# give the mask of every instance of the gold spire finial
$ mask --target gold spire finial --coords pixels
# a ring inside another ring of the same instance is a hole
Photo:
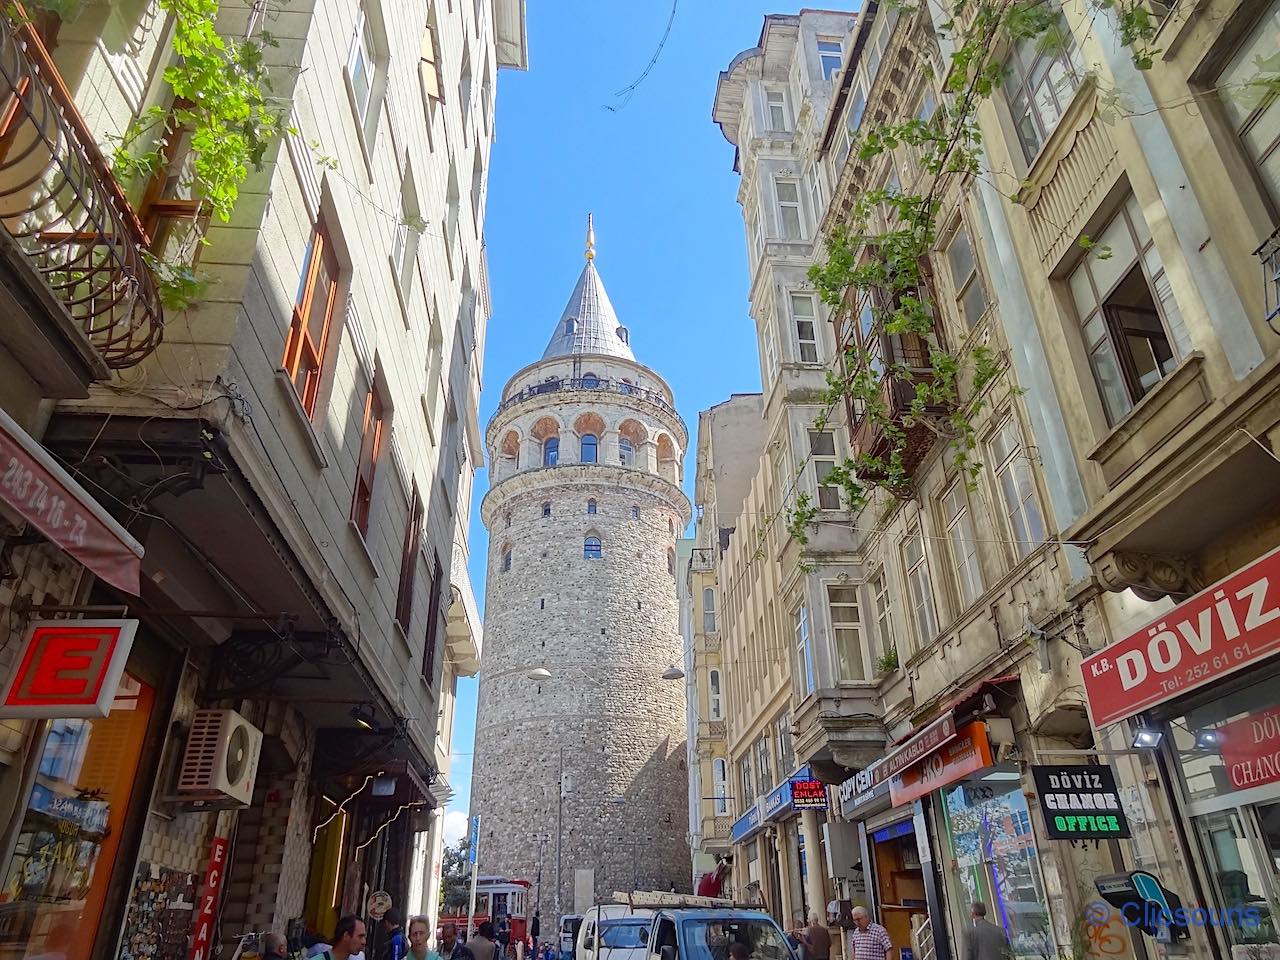
[[[592,214],[589,212],[587,226],[587,237],[585,253],[585,259],[589,262],[595,259],[595,239],[594,235]]]

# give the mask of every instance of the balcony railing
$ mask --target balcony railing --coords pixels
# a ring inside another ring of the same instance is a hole
[[[137,364],[158,347],[163,332],[163,314],[158,290],[142,254],[150,241],[107,164],[33,25],[0,17],[0,224],[110,368],[125,368]]]
[[[917,385],[933,376],[929,340],[916,333],[887,334],[877,326],[865,340],[865,350],[873,371],[878,371],[882,409],[888,418],[902,429],[905,443],[901,451],[903,471],[909,476],[925,455],[938,435],[930,426],[917,420],[907,423],[917,395]],[[857,457],[870,457],[883,460],[892,455],[894,440],[887,435],[881,422],[869,416],[866,406],[852,398],[848,402],[854,452]],[[929,415],[943,414],[944,410],[930,406],[922,412]]]
[[[1254,252],[1261,262],[1263,272],[1265,305],[1267,312],[1265,320],[1274,333],[1280,334],[1280,329],[1276,327],[1277,318],[1280,318],[1280,228],[1276,229]]]
[[[586,377],[584,378],[559,378],[548,380],[520,391],[504,399],[495,412],[500,412],[505,409],[537,396],[568,390],[593,390],[604,391],[639,397],[674,413],[674,409],[662,393],[638,387],[633,384],[620,380]]]
[[[693,548],[692,553],[691,561],[692,569],[696,572],[708,572],[714,569],[715,551],[713,548]]]

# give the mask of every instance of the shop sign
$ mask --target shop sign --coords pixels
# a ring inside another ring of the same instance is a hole
[[[217,906],[224,880],[226,869],[227,839],[223,837],[215,837],[212,843],[209,861],[196,913],[195,923],[189,960],[208,960],[217,911]]]
[[[1234,789],[1241,790],[1280,780],[1280,708],[1270,708],[1247,716],[1216,728],[1219,747],[1229,779]]]
[[[890,794],[893,805],[898,806],[918,798],[992,764],[990,744],[984,723],[976,721],[958,730],[954,738],[912,766],[894,777],[890,782]]]
[[[809,780],[812,776],[810,767],[806,766],[797,770],[788,778],[768,793],[761,802],[762,809],[761,814],[764,820],[775,819],[796,809],[793,798],[792,783],[798,779]]]
[[[387,891],[374,891],[368,898],[366,906],[366,912],[369,917],[375,920],[381,920],[393,905],[392,896]]]
[[[873,771],[869,768],[858,772],[855,776],[843,782],[838,789],[841,816],[850,820],[860,818],[856,812],[882,799],[887,799],[889,794],[889,786],[887,782],[875,783],[873,779]]]
[[[810,779],[795,779],[790,782],[793,806],[800,810],[827,810],[828,804],[826,784],[821,781]]]
[[[0,718],[40,718],[57,719],[107,717],[117,692],[138,625],[138,620],[58,620],[34,622],[29,626],[17,658],[17,664],[0,698]]]
[[[73,826],[82,833],[101,837],[105,834],[110,808],[108,801],[87,799],[56,793],[39,782],[33,785],[29,808]]]
[[[1031,768],[1047,833],[1051,839],[1117,839],[1130,837],[1130,830],[1118,793],[1113,769],[1108,765],[1036,765]]]
[[[0,410],[0,499],[47,538],[81,563],[101,579],[134,596],[138,595],[143,547],[117,522],[32,438],[7,414]]]
[[[923,729],[875,765],[872,775],[875,783],[889,780],[924,756],[956,737],[955,713],[949,712]]]
[[[1238,671],[1273,654],[1280,646],[1280,549],[1276,549],[1245,568],[1212,585],[1124,639],[1083,660],[1081,666],[1090,714],[1096,728],[1124,719]]]
[[[761,811],[758,804],[752,806],[749,810],[735,821],[731,829],[731,842],[738,842],[752,833],[761,825]]]

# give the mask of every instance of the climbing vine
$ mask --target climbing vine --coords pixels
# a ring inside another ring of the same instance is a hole
[[[219,36],[215,26],[221,0],[158,0],[159,7],[174,17],[173,47],[179,61],[166,69],[163,76],[175,95],[173,109],[154,105],[136,118],[119,140],[112,159],[117,176],[126,181],[153,177],[164,165],[163,138],[169,128],[190,130],[193,185],[213,215],[226,223],[238,199],[240,188],[252,169],[260,169],[267,149],[284,128],[284,114],[270,103],[271,82],[263,51],[278,44],[268,32],[240,39]]]
[[[899,498],[911,489],[909,453],[912,432],[925,427],[945,443],[957,471],[973,486],[980,468],[974,424],[1003,365],[1002,356],[984,344],[964,342],[953,352],[938,337],[939,320],[929,271],[945,196],[980,173],[981,138],[977,110],[1002,84],[1007,53],[1019,42],[1034,42],[1043,51],[1065,50],[1068,39],[1059,4],[1043,0],[954,0],[950,20],[936,24],[936,32],[955,44],[941,100],[932,115],[864,125],[851,147],[850,161],[867,165],[904,148],[916,161],[914,192],[888,186],[858,193],[846,217],[825,236],[825,259],[811,267],[808,275],[821,300],[851,325],[860,323],[883,352],[848,337],[839,370],[830,371],[816,430],[823,430],[832,412],[845,405],[854,412],[861,434],[880,438],[877,443],[836,465],[822,482],[841,487],[850,510],[859,511],[877,488]],[[1152,43],[1158,24],[1142,0],[1084,0],[1096,16],[1114,15],[1137,68],[1147,69],[1153,61]],[[810,495],[799,493],[787,510],[788,533],[803,544],[818,511]],[[905,385],[910,396],[889,398],[885,384]],[[898,7],[901,16],[915,16],[919,8]],[[919,57],[916,66],[927,66],[928,57]]]

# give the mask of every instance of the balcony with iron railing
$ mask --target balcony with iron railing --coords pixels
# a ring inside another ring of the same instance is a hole
[[[0,228],[0,255],[36,302],[44,304],[48,313],[61,307],[107,368],[118,369],[137,365],[160,344],[164,323],[160,294],[143,254],[150,242],[132,207],[110,169],[32,21],[16,6],[0,19]]]
[[[854,460],[862,462],[858,473],[868,479],[883,479],[886,469],[867,465],[868,458],[886,465],[895,452],[900,454],[903,473],[909,478],[937,439],[938,432],[926,421],[947,414],[945,408],[932,403],[916,409],[917,386],[931,381],[934,375],[931,355],[938,327],[928,336],[912,331],[890,333],[885,330],[886,309],[866,310],[849,312],[860,324],[856,333],[843,337],[855,336],[856,348],[851,352],[842,352],[846,362],[845,377],[869,370],[878,386],[878,403],[868,404],[863,398],[848,396],[847,403]],[[846,366],[852,358],[857,369]],[[851,322],[847,313],[844,323]],[[872,416],[873,405],[878,415]]]
[[[580,378],[554,378],[516,392],[505,398],[498,406],[495,415],[509,408],[544,395],[568,391],[589,391],[610,392],[639,398],[668,411],[679,419],[674,409],[661,392],[639,387],[626,381],[604,378],[584,377]]]
[[[714,569],[715,549],[698,547],[692,550],[691,564],[693,572],[709,572]]]

